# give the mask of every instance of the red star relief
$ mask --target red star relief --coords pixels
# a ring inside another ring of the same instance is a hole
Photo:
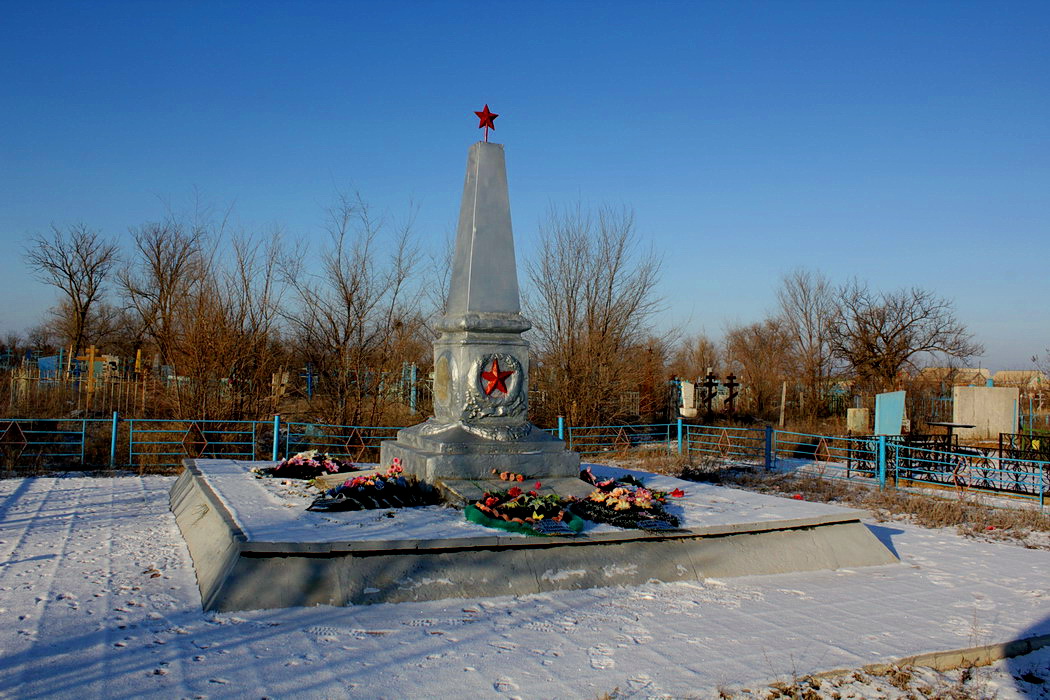
[[[484,389],[485,395],[490,395],[495,388],[504,394],[509,393],[504,380],[515,372],[511,371],[500,371],[497,358],[493,358],[491,370],[481,373],[481,377],[487,384]]]
[[[489,107],[486,103],[482,111],[478,112],[473,112],[479,117],[479,124],[478,128],[485,128],[485,141],[488,142],[488,129],[495,129],[494,120],[500,115],[490,112]]]

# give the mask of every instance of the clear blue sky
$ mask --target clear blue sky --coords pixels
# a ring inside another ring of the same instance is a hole
[[[487,102],[500,116],[492,139],[506,144],[519,259],[526,257],[548,203],[625,204],[634,208],[641,233],[664,255],[665,324],[719,336],[726,323],[756,321],[771,309],[779,276],[798,265],[818,268],[839,282],[855,275],[884,287],[921,285],[948,297],[988,351],[981,364],[993,369],[1026,367],[1050,342],[1050,2],[495,2],[170,2],[4,2],[0,3],[0,260],[0,333],[29,326],[56,299],[53,290],[33,281],[21,262],[20,249],[29,234],[80,221],[114,236],[165,213],[162,201],[187,202],[195,189],[215,205],[233,205],[236,226],[254,230],[281,224],[290,235],[319,241],[324,208],[337,188],[354,188],[396,218],[417,204],[416,228],[425,243],[437,249],[456,220],[467,146],[479,137],[473,112]]]

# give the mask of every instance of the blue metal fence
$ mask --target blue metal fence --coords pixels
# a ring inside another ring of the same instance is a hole
[[[261,459],[266,452],[261,445],[262,432],[270,425],[269,421],[177,420],[151,419],[131,419],[126,421],[128,436],[128,465],[141,470],[177,468],[185,456],[204,458],[227,458],[249,460]]]
[[[298,422],[284,423],[284,455],[288,456],[304,451],[314,449],[356,462],[377,460],[379,448],[383,441],[395,438],[400,427],[385,426],[353,426]]]
[[[653,449],[670,453],[677,446],[678,424],[584,426],[574,426],[562,429],[569,449],[573,450],[582,455],[590,455],[613,452],[624,452],[632,449],[643,448]]]
[[[1012,495],[1044,503],[1050,488],[1050,463],[1042,455],[966,447],[948,447],[943,443],[906,444],[901,438],[881,436],[830,436],[764,428],[692,425],[679,422],[647,425],[568,426],[560,418],[557,427],[547,430],[582,455],[614,454],[640,450],[681,455],[691,460],[710,459],[735,467],[800,472],[827,478],[859,481],[887,488],[934,487]],[[111,419],[0,419],[0,468],[105,466],[131,468],[144,472],[178,469],[184,457],[274,460],[313,448],[357,462],[376,462],[382,442],[395,438],[400,427],[333,425],[303,422],[283,422],[279,416],[263,421],[121,419],[115,412]]]
[[[685,425],[683,437],[685,453],[690,457],[718,459],[734,463],[751,465],[764,464],[768,461],[768,451],[767,447],[769,428],[746,428],[726,426]]]

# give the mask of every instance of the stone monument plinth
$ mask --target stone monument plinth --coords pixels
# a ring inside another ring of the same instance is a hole
[[[399,431],[396,440],[383,443],[380,462],[387,466],[397,456],[405,470],[429,482],[449,486],[455,481],[492,479],[492,470],[517,472],[536,478],[578,477],[580,456],[566,449],[564,443],[528,422],[528,344],[520,335],[532,326],[521,314],[503,145],[478,141],[469,150],[449,293],[444,314],[437,327],[441,334],[434,344],[434,416],[425,422]]]

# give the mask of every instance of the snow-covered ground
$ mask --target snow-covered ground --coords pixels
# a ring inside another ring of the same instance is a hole
[[[901,556],[903,564],[872,568],[551,593],[521,597],[450,600],[343,608],[319,607],[220,614],[202,613],[191,561],[166,503],[170,477],[14,479],[0,482],[0,696],[14,698],[59,697],[594,697],[617,690],[624,697],[716,697],[719,689],[757,688],[820,670],[853,667],[919,653],[979,645],[1050,632],[1050,552],[975,540],[906,525],[870,526]],[[1050,650],[1044,650],[981,671],[983,687],[1003,698],[1050,697]],[[843,686],[819,696],[892,697],[893,685],[846,678]]]
[[[284,542],[332,542],[399,539],[406,540],[481,537],[525,537],[520,534],[494,530],[466,520],[460,510],[443,506],[362,511],[316,512],[305,510],[317,493],[301,480],[250,477],[253,469],[272,466],[274,462],[240,462],[232,460],[198,460],[205,479],[249,541]],[[649,488],[666,492],[683,489],[685,497],[668,499],[667,511],[679,517],[682,527],[696,529],[730,523],[765,522],[857,512],[840,506],[785,499],[741,490],[729,490],[714,485],[684,481],[673,477],[596,464],[590,466],[598,478],[620,477],[629,474],[641,479]],[[618,531],[614,526],[589,522],[584,527],[585,534]],[[531,488],[534,481],[524,485]]]

